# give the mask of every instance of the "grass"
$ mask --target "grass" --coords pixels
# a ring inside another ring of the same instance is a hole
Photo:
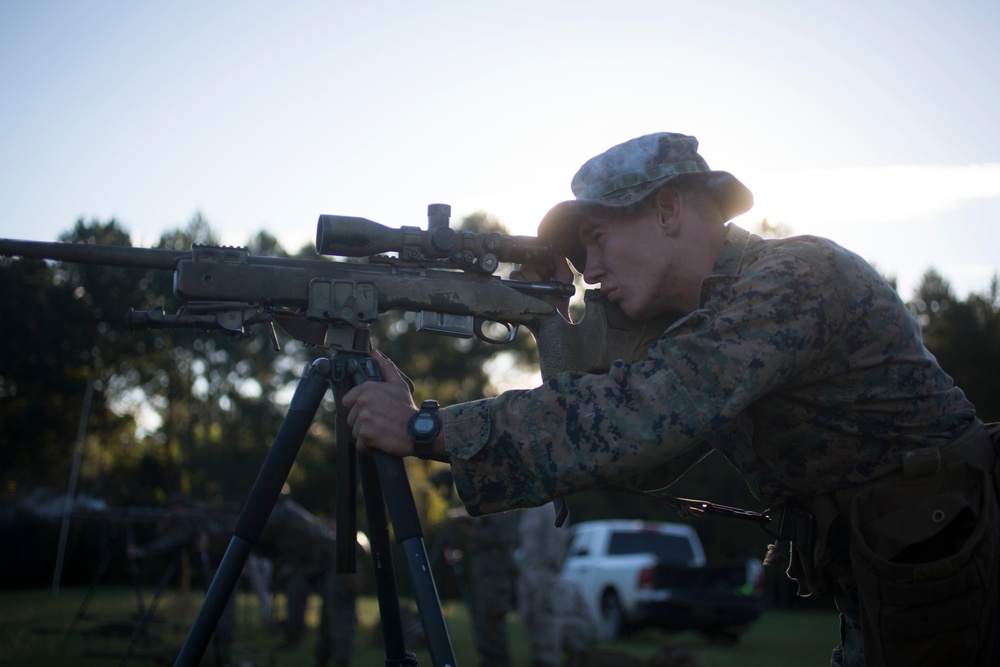
[[[139,607],[134,589],[108,586],[97,590],[86,607],[87,617],[75,622],[87,594],[86,588],[64,588],[57,597],[47,590],[0,592],[0,665],[27,667],[134,665],[171,665],[173,652],[182,644],[200,603],[200,595],[165,594],[158,602],[155,622],[149,625],[145,641],[138,643],[128,659],[124,660]],[[834,611],[769,611],[732,647],[712,646],[695,633],[669,634],[658,631],[642,631],[624,641],[601,645],[645,659],[666,642],[687,646],[697,655],[702,667],[737,665],[741,667],[774,667],[828,664],[830,652],[837,639],[837,619]],[[277,650],[282,637],[267,630],[257,615],[256,600],[249,594],[239,595],[237,634],[233,654],[235,662],[258,667],[314,667],[313,653],[320,600],[311,597],[307,620],[312,630],[304,645],[294,650]],[[358,667],[384,667],[386,657],[377,642],[378,607],[374,598],[365,597],[359,601],[359,624],[353,666]],[[448,601],[442,608],[458,666],[473,667],[479,664],[471,639],[470,623],[464,604]],[[508,620],[512,667],[528,667],[528,659],[522,629],[513,613]],[[426,648],[409,645],[420,665],[433,666]],[[210,646],[202,665],[214,665]],[[153,593],[143,591],[143,604],[149,606]]]

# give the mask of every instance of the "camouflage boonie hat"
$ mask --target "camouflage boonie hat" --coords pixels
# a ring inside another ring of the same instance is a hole
[[[697,153],[698,140],[694,137],[676,133],[662,132],[642,136],[617,145],[586,162],[573,177],[571,187],[576,199],[557,204],[545,216],[538,227],[538,236],[554,245],[556,250],[566,255],[579,272],[583,273],[586,257],[577,235],[578,223],[610,208],[623,210],[636,205],[669,181],[684,176],[706,180],[726,221],[749,210],[753,204],[753,197],[748,188],[728,172],[711,170],[704,159]]]

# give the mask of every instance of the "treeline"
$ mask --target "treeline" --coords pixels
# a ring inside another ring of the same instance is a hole
[[[77,493],[105,499],[110,505],[160,505],[174,493],[205,501],[239,501],[250,488],[284,415],[291,392],[304,365],[327,352],[300,344],[279,331],[280,353],[263,333],[239,342],[220,334],[187,330],[126,332],[124,317],[128,309],[175,311],[180,305],[172,294],[172,272],[3,258],[0,262],[0,492],[7,502],[37,488],[66,490],[89,382],[95,391],[87,413]],[[946,280],[931,270],[908,305],[923,324],[927,345],[978,407],[983,420],[1000,422],[1000,297],[996,280],[987,292],[957,299]],[[512,345],[501,347],[414,331],[415,320],[409,313],[381,317],[374,334],[375,344],[398,362],[415,382],[417,401],[432,396],[447,404],[494,393],[506,374],[535,368],[534,343],[524,331]],[[320,516],[334,514],[336,464],[332,397],[320,410],[288,480],[288,490],[296,501]],[[677,495],[761,510],[738,476],[720,457],[711,457],[678,483]],[[573,519],[620,517],[678,520],[677,512],[665,503],[597,491],[572,498]],[[757,556],[765,539],[757,526],[712,518],[698,524],[714,558]],[[450,501],[429,480],[440,464],[408,461],[414,495],[432,533],[445,519]],[[79,221],[60,241],[131,246],[130,236],[117,222]],[[195,243],[217,244],[211,225],[198,215],[186,227],[165,232],[154,247],[187,250]],[[271,234],[260,232],[246,243],[254,255],[290,256]],[[483,213],[464,219],[459,227],[479,231],[504,231],[501,225]],[[313,248],[304,247],[294,255],[318,260]]]
[[[171,272],[77,264],[51,264],[39,261],[6,260],[1,270],[0,331],[4,352],[0,365],[0,475],[5,495],[41,486],[66,487],[81,419],[86,386],[93,382],[93,401],[87,412],[78,491],[117,503],[157,505],[170,493],[188,493],[211,498],[233,497],[239,481],[252,474],[256,452],[260,451],[260,433],[281,421],[275,398],[293,372],[270,347],[265,336],[234,345],[220,336],[164,331],[126,332],[125,315],[130,308],[176,310]],[[117,223],[79,222],[60,241],[131,246],[129,236]],[[164,233],[156,247],[178,249],[217,241],[210,227],[199,216],[186,228]],[[261,233],[252,241],[258,252],[285,254],[274,238]]]
[[[247,493],[281,424],[289,400],[304,366],[329,351],[304,345],[278,330],[279,353],[264,330],[245,340],[234,340],[221,333],[190,330],[126,331],[125,314],[131,309],[176,311],[182,304],[172,294],[172,272],[3,258],[0,262],[0,342],[0,488],[6,500],[43,487],[60,491],[67,489],[88,382],[93,384],[93,401],[89,404],[77,493],[106,499],[112,505],[158,505],[177,493],[203,501],[238,501]],[[499,346],[416,331],[414,314],[391,313],[378,320],[372,343],[402,364],[415,383],[417,400],[433,396],[445,403],[469,400],[497,391],[491,380],[504,370],[529,367],[535,357],[532,337],[523,331],[511,345]],[[319,515],[334,515],[336,467],[334,409],[331,391],[309,432],[286,484],[296,501]],[[412,483],[419,505],[433,524],[443,521],[449,502],[426,480],[437,464],[413,461]],[[117,222],[79,221],[59,241],[131,246],[129,235]],[[216,234],[200,215],[185,227],[164,233],[154,248],[187,250],[194,244],[219,244]],[[270,235],[261,231],[246,243],[252,255],[292,256]],[[479,231],[506,231],[485,213],[463,219],[457,228]],[[293,256],[321,261],[312,246],[305,246]]]

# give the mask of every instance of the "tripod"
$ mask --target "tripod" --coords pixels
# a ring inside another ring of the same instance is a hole
[[[341,399],[348,390],[364,382],[381,380],[377,367],[368,352],[336,351],[328,358],[319,358],[305,369],[296,388],[289,409],[234,527],[234,534],[176,661],[174,667],[194,667],[198,666],[225,607],[235,589],[244,566],[267,521],[327,389],[333,388],[337,409],[336,435],[338,462],[337,515],[337,572],[354,572],[356,531],[355,504],[356,474],[359,470],[368,521],[377,596],[382,623],[386,666],[416,667],[416,656],[406,650],[388,528],[388,517],[392,520],[397,543],[402,547],[412,580],[413,590],[434,667],[452,667],[456,664],[423,540],[423,534],[402,460],[384,453],[359,454],[351,442]]]

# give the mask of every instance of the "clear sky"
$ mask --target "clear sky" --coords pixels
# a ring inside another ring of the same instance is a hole
[[[614,144],[645,133],[668,130],[696,135],[711,167],[733,172],[755,192],[757,205],[737,222],[749,227],[766,216],[798,233],[827,236],[854,250],[897,279],[906,299],[924,271],[934,265],[961,294],[984,290],[1000,266],[1000,4],[997,0],[800,2],[771,0],[418,2],[258,1],[170,2],[11,0],[0,3],[0,236],[51,241],[79,218],[118,219],[142,246],[201,212],[228,244],[243,244],[260,228],[276,234],[290,251],[314,239],[316,218],[323,213],[363,216],[391,226],[425,225],[428,203],[451,203],[454,221],[474,211],[490,212],[516,233],[531,234],[549,207],[571,196],[569,181],[582,162]]]

